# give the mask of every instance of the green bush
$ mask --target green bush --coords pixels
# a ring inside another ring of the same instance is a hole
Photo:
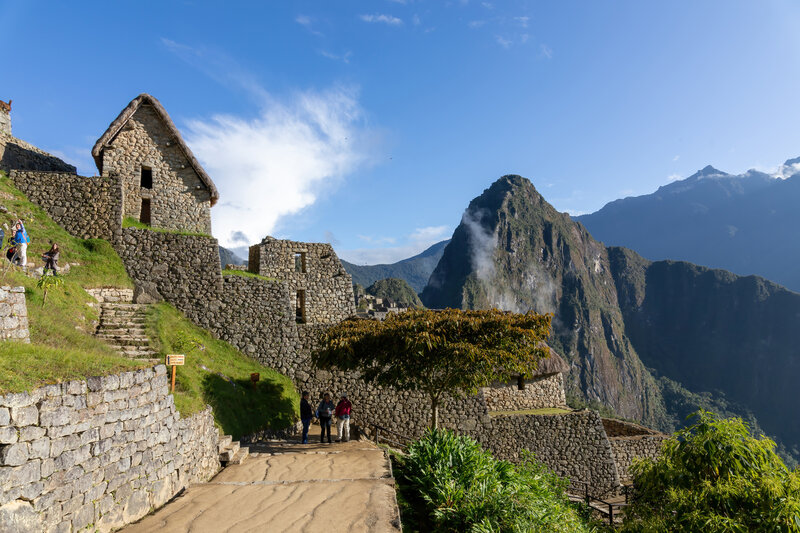
[[[447,430],[429,430],[422,438],[411,445],[406,456],[397,460],[397,474],[404,525],[408,529],[419,531],[458,532],[582,532],[591,530],[580,518],[565,496],[566,482],[556,476],[529,455],[518,465],[496,459],[471,438],[459,435]]]
[[[800,470],[789,471],[775,451],[775,443],[766,437],[754,438],[745,423],[739,418],[721,419],[711,412],[699,411],[692,416],[696,420],[665,443],[661,457],[656,460],[645,460],[634,463],[632,470],[636,492],[632,505],[627,509],[624,530],[630,532],[767,532],[800,532]]]

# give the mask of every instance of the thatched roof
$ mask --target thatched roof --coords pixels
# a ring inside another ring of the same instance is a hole
[[[154,97],[146,93],[142,93],[130,102],[97,141],[92,150],[92,154],[98,169],[102,174],[102,152],[113,140],[139,108],[143,105],[151,105],[177,143],[179,147],[184,153],[193,169],[209,190],[211,197],[211,207],[219,200],[219,194],[213,182],[187,145],[161,103]]]
[[[537,369],[533,373],[532,377],[542,376],[560,373],[565,373],[569,371],[570,367],[558,353],[554,351],[551,347],[547,346],[550,354],[548,357],[539,361]]]

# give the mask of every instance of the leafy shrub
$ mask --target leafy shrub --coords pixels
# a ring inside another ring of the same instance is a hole
[[[739,418],[721,419],[711,412],[699,411],[692,415],[696,420],[665,443],[661,457],[656,460],[637,461],[632,468],[636,492],[632,505],[626,511],[625,532],[749,532],[753,531],[800,532],[800,470],[789,471],[775,452],[775,443],[766,437],[753,438],[747,425]]]
[[[553,474],[529,455],[518,465],[496,459],[471,438],[458,435],[450,431],[432,429],[411,445],[406,456],[398,460],[397,476],[399,481],[404,524],[413,530],[445,532],[526,532],[530,531],[553,532],[581,532],[590,530],[581,520],[565,496],[566,482]]]

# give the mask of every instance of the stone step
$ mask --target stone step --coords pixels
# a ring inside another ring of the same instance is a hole
[[[99,325],[111,327],[125,328],[130,326],[139,327],[146,327],[146,319],[135,319],[124,320],[114,319],[110,320],[106,319],[102,319],[99,321]]]
[[[232,436],[230,435],[223,435],[219,438],[218,443],[218,453],[222,453],[224,449],[228,447],[232,442]]]
[[[104,309],[115,309],[113,310],[122,309],[141,309],[143,310],[148,308],[149,304],[126,303],[120,302],[106,302],[99,305]]]
[[[144,337],[145,338],[123,338],[118,336],[114,337],[107,337],[100,335],[96,336],[110,345],[115,346],[145,347],[148,347],[150,343],[148,338]]]
[[[234,464],[242,464],[249,455],[249,447],[241,447],[227,464],[229,465]]]
[[[97,334],[103,334],[108,336],[119,335],[147,336],[146,329],[142,326],[130,327],[125,327],[111,326],[100,324],[97,329]]]
[[[229,463],[240,449],[240,445],[239,441],[234,441],[226,447],[219,455],[220,461],[224,463]]]

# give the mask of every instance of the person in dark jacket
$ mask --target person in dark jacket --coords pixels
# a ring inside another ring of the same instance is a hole
[[[327,430],[327,435],[328,443],[332,443],[331,434],[331,420],[336,406],[332,403],[330,393],[325,393],[317,409],[316,415],[319,420],[321,428],[321,433],[320,442],[324,442],[326,432]]]
[[[302,444],[308,444],[308,436],[309,428],[313,415],[312,407],[308,401],[309,395],[309,391],[303,391],[300,406],[300,416],[303,427],[302,438]]]
[[[43,271],[43,275],[46,275],[48,269],[52,270],[54,275],[58,275],[57,266],[60,251],[57,244],[53,243],[51,249],[42,255],[42,259],[45,263]]]

